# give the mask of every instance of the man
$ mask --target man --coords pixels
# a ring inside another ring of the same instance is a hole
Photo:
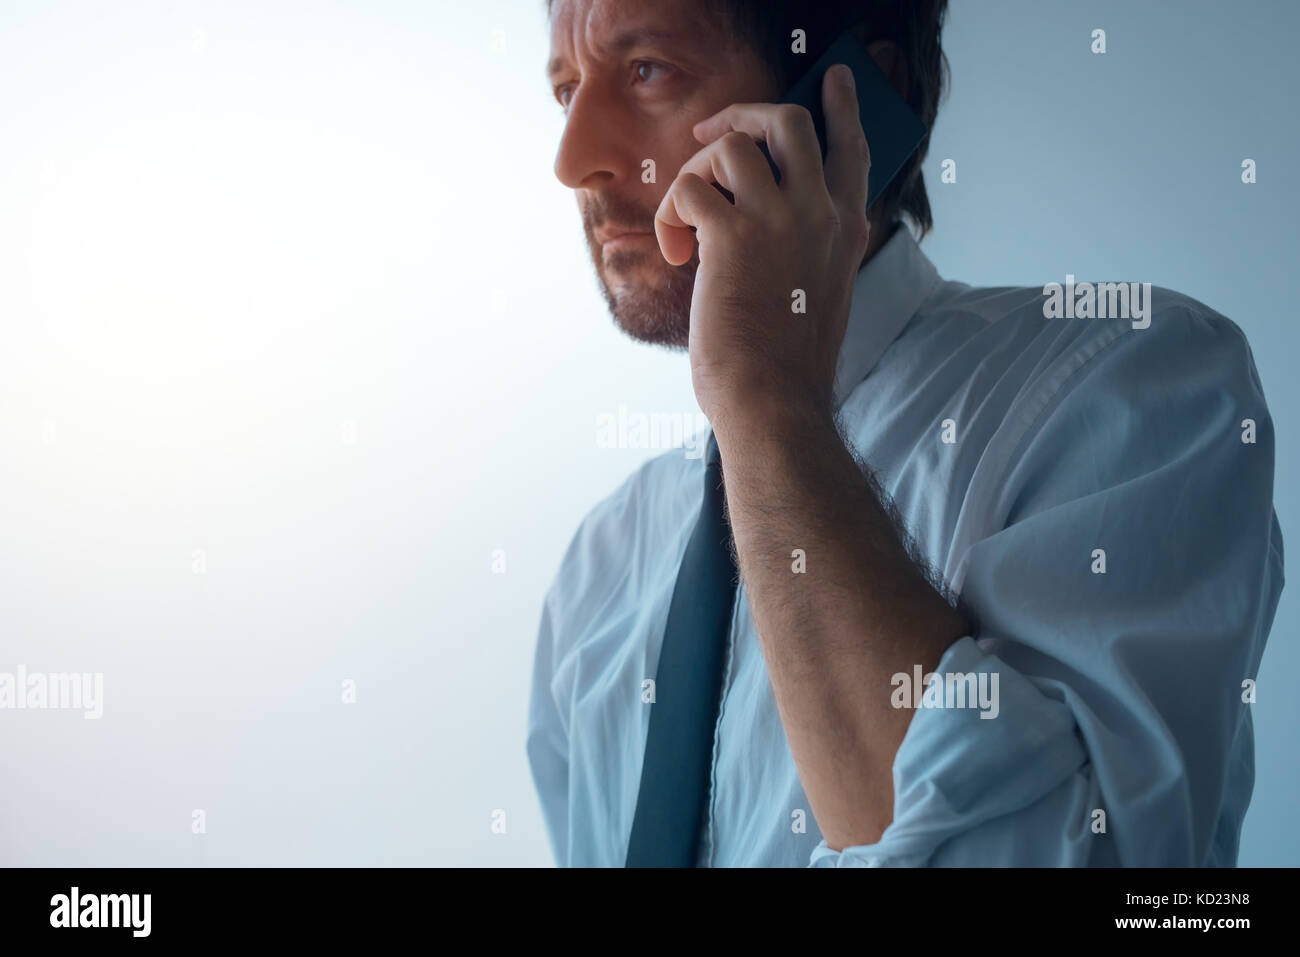
[[[550,80],[567,117],[555,173],[576,195],[600,282],[619,327],[640,340],[688,350],[696,398],[712,425],[708,457],[663,454],[641,468],[582,522],[544,605],[526,748],[560,865],[1232,865],[1253,782],[1251,691],[1283,582],[1282,541],[1272,506],[1273,429],[1249,348],[1239,328],[1206,306],[1170,290],[1133,285],[984,290],[942,280],[901,221],[905,216],[923,236],[931,222],[918,153],[865,216],[870,163],[853,88],[832,68],[822,84],[828,143],[824,161],[806,109],[773,104],[844,28],[862,21],[859,39],[930,128],[945,72],[939,37],[947,0],[804,4],[753,0],[552,0]],[[766,142],[782,177],[774,179],[756,141]],[[794,30],[806,31],[807,53],[792,50]],[[667,174],[647,183],[645,160]]]

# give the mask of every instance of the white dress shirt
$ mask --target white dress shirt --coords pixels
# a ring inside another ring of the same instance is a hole
[[[788,747],[743,585],[737,595],[725,659],[700,862],[706,866],[1117,865],[1233,865],[1254,776],[1250,693],[1283,584],[1282,537],[1273,507],[1274,432],[1249,346],[1239,327],[1203,304],[1165,288],[1151,288],[1147,318],[1049,318],[1045,288],[978,288],[942,279],[905,228],[900,228],[859,273],[837,371],[836,399],[845,435],[877,476],[923,555],[974,618],[973,631],[947,648],[936,672],[997,675],[998,708],[917,707],[893,765],[894,819],[875,844],[831,850],[821,838]],[[542,609],[526,749],[557,861],[561,865],[623,866],[631,830],[652,704],[643,702],[643,681],[654,676],[679,563],[700,506],[703,467],[696,454],[673,450],[647,462],[590,512],[575,535]]]

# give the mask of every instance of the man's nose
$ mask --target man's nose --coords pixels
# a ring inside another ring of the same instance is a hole
[[[596,89],[590,87],[574,93],[570,100],[565,126],[557,152],[554,167],[557,178],[566,186],[572,189],[614,184],[622,181],[640,167],[623,136],[626,126],[616,110],[606,101],[602,102]]]

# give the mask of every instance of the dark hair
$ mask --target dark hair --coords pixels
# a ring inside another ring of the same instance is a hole
[[[931,131],[941,99],[949,83],[949,64],[941,46],[941,31],[949,0],[785,0],[710,0],[710,6],[728,19],[738,37],[754,49],[769,66],[780,89],[788,88],[831,44],[844,30],[855,26],[854,34],[865,46],[880,39],[894,42],[907,66],[906,101]],[[886,225],[906,215],[913,223],[920,239],[932,228],[933,219],[921,169],[931,140],[929,132],[877,202],[880,218]],[[793,53],[791,33],[796,29],[805,30],[807,52]]]

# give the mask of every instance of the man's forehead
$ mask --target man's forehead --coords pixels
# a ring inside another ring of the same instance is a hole
[[[657,43],[663,45],[700,45],[710,41],[711,35],[718,32],[714,21],[708,14],[708,5],[696,0],[554,0],[550,10],[552,56],[562,56],[576,43],[596,54],[616,53],[642,43]]]

